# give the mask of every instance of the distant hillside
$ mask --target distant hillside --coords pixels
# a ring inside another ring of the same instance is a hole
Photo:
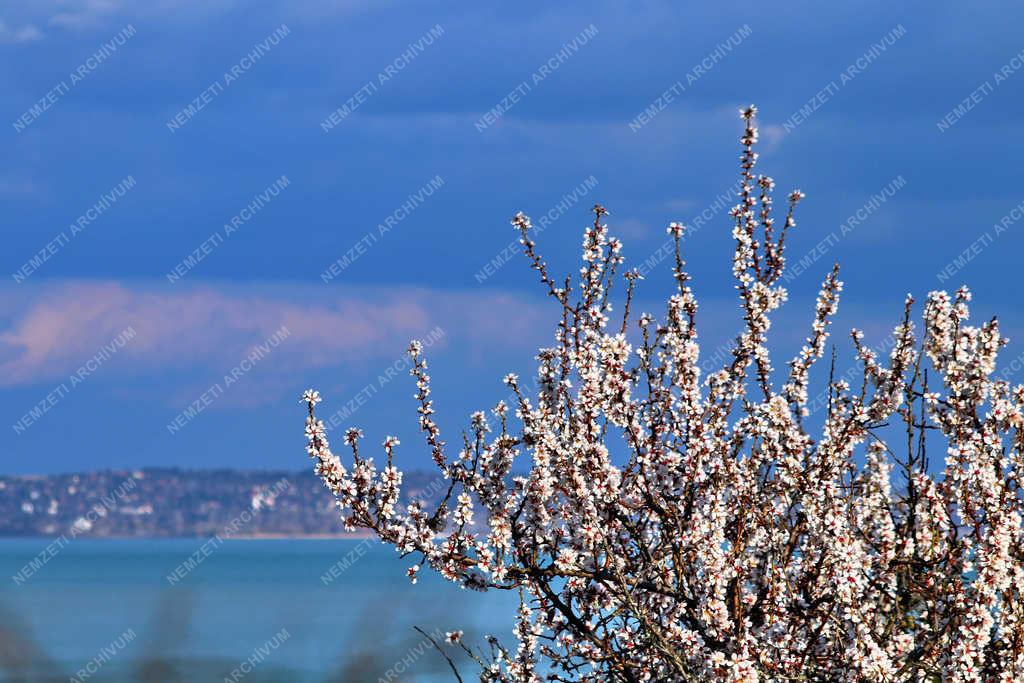
[[[221,471],[193,471],[174,469],[147,469],[135,471],[109,471],[41,476],[0,476],[0,536],[161,537],[344,535],[332,496],[311,472]],[[442,496],[444,483],[436,473],[408,472],[403,483],[404,497],[433,501]]]

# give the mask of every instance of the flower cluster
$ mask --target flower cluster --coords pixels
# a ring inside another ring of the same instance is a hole
[[[776,229],[772,178],[755,175],[756,108],[744,108],[739,201],[733,211],[733,270],[743,321],[727,361],[702,377],[696,303],[682,254],[683,225],[673,222],[675,289],[660,320],[646,312],[630,323],[636,273],[617,276],[622,244],[609,236],[601,205],[584,234],[579,279],[554,280],[536,249],[530,220],[520,213],[513,219],[525,254],[560,310],[553,346],[539,350],[536,392],[528,394],[515,374],[504,377],[515,399],[473,416],[458,453],[450,452],[435,419],[422,345],[410,345],[420,428],[447,488],[439,504],[398,506],[402,477],[391,461],[398,440],[385,440],[383,467],[361,454],[361,431],[346,432],[347,466],[330,451],[323,424],[315,416],[318,393],[306,392],[308,449],[318,475],[335,496],[346,526],[369,529],[409,559],[412,580],[423,566],[473,590],[517,590],[522,598],[513,629],[519,647],[507,650],[492,638],[488,656],[464,646],[460,630],[447,635],[481,663],[480,681],[942,681],[1007,683],[1024,681],[1024,430],[1024,388],[992,377],[1003,340],[996,321],[969,324],[969,291],[929,293],[920,328],[912,322],[914,300],[908,297],[887,359],[866,347],[859,331],[852,334],[864,380],[827,379],[827,411],[811,415],[807,390],[824,356],[842,288],[836,268],[823,281],[805,345],[784,369],[776,369],[767,345],[772,313],[786,301],[784,243],[802,192],[789,193],[786,217]],[[610,289],[619,278],[627,281],[622,313],[613,314]],[[935,448],[945,448],[945,463],[929,464]]]

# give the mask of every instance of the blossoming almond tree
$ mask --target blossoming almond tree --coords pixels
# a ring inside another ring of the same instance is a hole
[[[583,238],[583,263],[578,282],[555,280],[536,250],[529,218],[519,213],[513,219],[526,255],[561,312],[552,348],[540,349],[537,392],[530,396],[514,374],[505,378],[516,400],[494,406],[495,430],[483,412],[475,413],[459,448],[450,449],[435,422],[427,365],[418,342],[410,345],[420,425],[434,463],[449,483],[437,508],[413,504],[398,510],[402,473],[392,464],[397,439],[384,440],[382,466],[362,454],[359,429],[346,432],[347,463],[333,453],[314,410],[320,395],[306,391],[308,448],[317,474],[336,497],[346,527],[368,529],[412,560],[411,579],[423,565],[470,589],[519,590],[522,602],[514,629],[519,648],[507,651],[494,639],[487,654],[464,647],[481,665],[480,681],[1024,681],[1024,541],[1021,484],[1024,467],[1024,388],[992,377],[1003,340],[995,320],[969,325],[968,290],[929,293],[920,329],[911,321],[914,301],[908,297],[889,358],[880,358],[852,333],[864,377],[853,385],[830,374],[819,430],[811,434],[808,396],[812,366],[823,358],[842,285],[834,268],[822,282],[806,343],[779,381],[767,345],[771,314],[786,300],[784,245],[801,192],[792,192],[781,226],[774,217],[772,179],[755,174],[756,109],[744,109],[739,203],[733,210],[733,271],[743,316],[728,362],[704,378],[699,368],[698,308],[680,250],[684,227],[674,223],[676,288],[661,319],[641,314],[631,328],[635,272],[626,272],[623,314],[613,316],[609,293],[623,260],[620,241],[610,237],[600,205]],[[928,467],[937,441],[945,448],[945,468]],[[484,533],[472,525],[481,508],[487,519]]]

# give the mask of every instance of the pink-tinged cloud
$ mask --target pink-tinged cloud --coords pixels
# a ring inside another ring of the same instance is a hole
[[[467,347],[533,347],[535,339],[515,336],[514,329],[536,330],[551,317],[552,309],[538,302],[500,293],[435,291],[424,289],[335,288],[318,285],[287,286],[237,285],[160,286],[125,282],[65,281],[57,283],[0,290],[0,387],[63,380],[128,328],[135,336],[116,353],[120,371],[143,377],[149,374],[209,369],[219,372],[230,368],[248,353],[284,327],[288,336],[273,353],[272,373],[293,373],[319,367],[393,359],[404,351],[409,340],[429,333],[437,325],[446,332],[438,348],[451,344]]]

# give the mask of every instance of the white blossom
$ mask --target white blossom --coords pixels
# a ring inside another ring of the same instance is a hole
[[[519,646],[507,650],[495,639],[479,658],[481,682],[541,681],[552,670],[564,681],[727,681],[1024,682],[1024,434],[1024,388],[993,378],[1003,340],[996,320],[970,325],[970,291],[931,292],[924,301],[922,324],[913,323],[915,301],[909,296],[887,352],[868,346],[862,331],[850,334],[862,376],[837,376],[822,365],[843,286],[836,268],[825,274],[802,348],[789,360],[780,382],[768,341],[773,314],[784,304],[785,239],[802,192],[789,193],[785,221],[774,220],[772,178],[756,174],[756,107],[742,109],[741,180],[732,218],[732,272],[741,310],[732,353],[702,374],[697,302],[681,255],[683,225],[669,224],[677,248],[673,290],[662,318],[644,313],[630,326],[634,274],[617,275],[624,248],[603,222],[608,212],[598,204],[581,242],[582,265],[575,283],[553,278],[536,250],[530,219],[520,212],[512,219],[528,259],[559,310],[553,345],[538,352],[537,384],[531,393],[513,373],[503,379],[513,392],[490,412],[475,412],[456,453],[450,452],[436,421],[422,344],[410,344],[419,425],[435,465],[446,482],[446,496],[431,509],[413,503],[400,510],[402,474],[391,462],[396,438],[385,439],[386,464],[379,468],[359,452],[362,431],[348,429],[346,461],[330,452],[323,423],[314,416],[319,393],[305,392],[307,450],[318,476],[335,496],[346,528],[366,528],[416,562],[406,571],[413,584],[422,565],[466,589],[519,591],[520,605],[512,630]],[[610,288],[621,276],[628,281],[622,315],[611,316]],[[809,401],[811,383],[826,376],[821,401]],[[445,636],[461,645],[461,630]]]

